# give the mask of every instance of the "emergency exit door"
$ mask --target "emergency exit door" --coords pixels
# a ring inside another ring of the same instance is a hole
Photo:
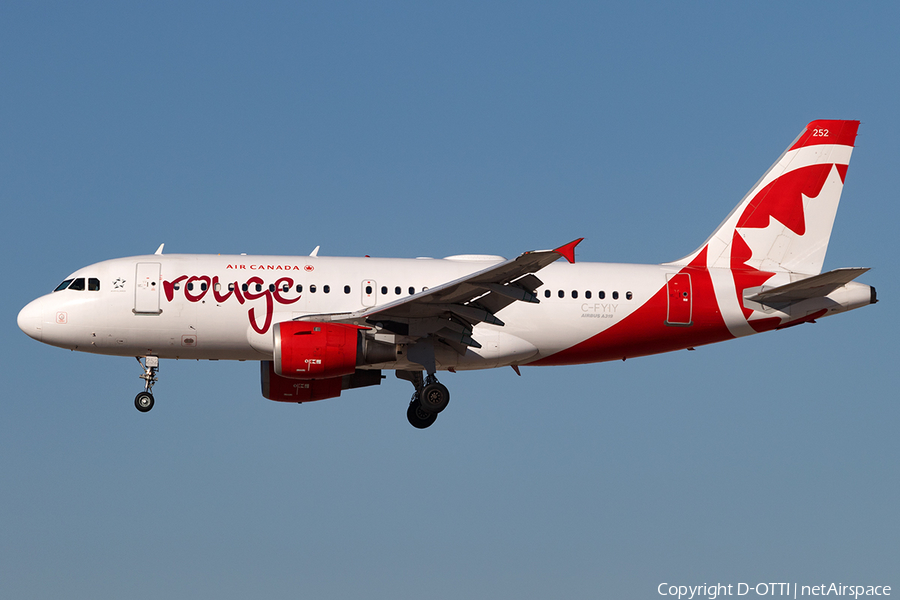
[[[666,324],[676,326],[687,326],[691,325],[692,311],[692,295],[690,275],[688,273],[668,274],[667,289],[667,317]]]
[[[160,314],[160,310],[159,289],[161,285],[160,280],[160,263],[137,263],[136,269],[135,284],[134,314]]]
[[[377,286],[375,280],[363,280],[361,287],[361,302],[364,307],[372,307],[376,305],[377,299]]]

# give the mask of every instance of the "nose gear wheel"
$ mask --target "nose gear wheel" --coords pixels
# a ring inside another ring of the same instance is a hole
[[[135,406],[138,411],[143,412],[147,412],[151,410],[154,404],[154,400],[153,395],[148,392],[141,392],[136,395],[135,400]]]

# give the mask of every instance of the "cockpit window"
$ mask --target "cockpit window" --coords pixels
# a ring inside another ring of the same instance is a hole
[[[78,278],[74,280],[68,287],[69,290],[84,291],[85,289],[85,278]]]
[[[65,290],[73,281],[72,279],[69,279],[65,280],[61,283],[55,288],[54,292]]]
[[[99,279],[95,278],[88,278],[88,291],[100,291],[100,283]]]

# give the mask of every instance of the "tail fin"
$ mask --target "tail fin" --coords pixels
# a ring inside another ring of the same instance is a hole
[[[688,265],[706,248],[708,267],[747,268],[770,272],[776,271],[815,275],[821,272],[857,131],[860,121],[838,120],[818,120],[810,123],[774,164],[753,187],[710,238],[694,253],[671,264]]]

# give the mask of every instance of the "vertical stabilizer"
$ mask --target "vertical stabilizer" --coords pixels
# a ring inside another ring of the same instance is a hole
[[[809,123],[800,135],[753,187],[706,243],[689,256],[672,264],[687,265],[706,249],[708,266],[736,269],[747,269],[770,272],[788,272],[813,275],[821,272],[857,131],[860,121],[840,120],[819,120]]]

